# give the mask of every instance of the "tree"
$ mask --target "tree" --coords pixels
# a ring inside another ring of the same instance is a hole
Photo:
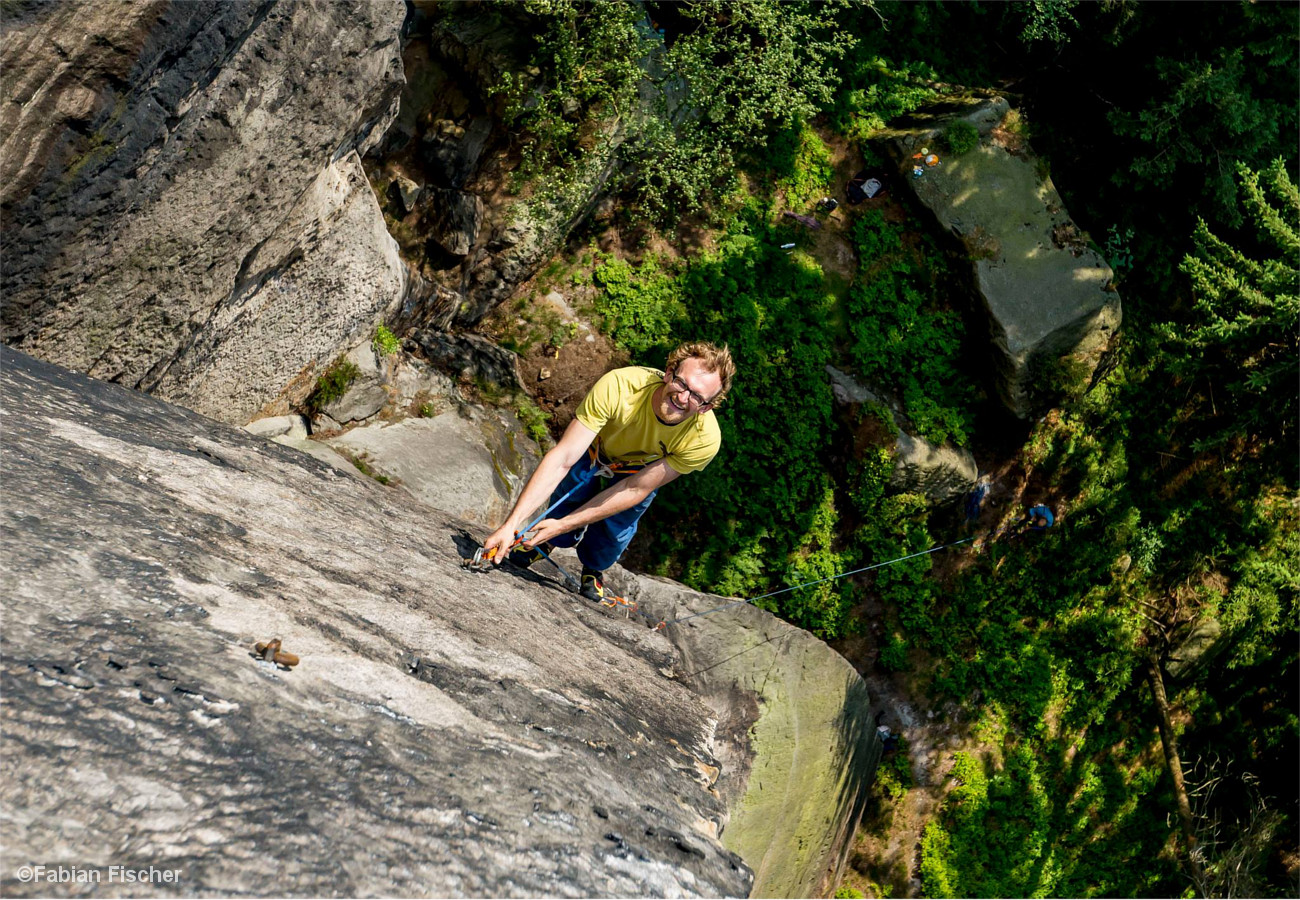
[[[510,74],[502,86],[509,99],[508,120],[532,134],[526,146],[525,172],[534,175],[577,161],[593,131],[601,127],[625,129],[622,157],[632,164],[627,171],[628,185],[648,214],[665,221],[697,210],[733,181],[738,157],[764,145],[771,134],[790,122],[810,117],[829,104],[839,80],[836,63],[853,40],[836,21],[847,0],[823,3],[762,0],[636,4],[625,0],[529,0],[524,8],[533,17],[538,46],[530,68],[538,74]]]
[[[1185,378],[1206,378],[1221,391],[1222,409],[1218,400],[1212,400],[1210,422],[1193,448],[1200,451],[1237,439],[1249,446],[1265,443],[1288,452],[1294,448],[1300,400],[1296,382],[1296,362],[1300,346],[1300,289],[1296,283],[1300,269],[1300,195],[1287,173],[1281,158],[1260,174],[1241,163],[1238,168],[1246,210],[1258,232],[1255,253],[1250,256],[1217,237],[1201,219],[1194,234],[1195,252],[1185,257],[1181,269],[1191,280],[1196,297],[1195,314],[1189,327],[1169,322],[1162,331],[1177,374]]]

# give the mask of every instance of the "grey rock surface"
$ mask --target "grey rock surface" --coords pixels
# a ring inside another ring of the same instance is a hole
[[[453,333],[431,330],[422,330],[413,335],[413,340],[430,362],[445,371],[466,377],[483,379],[507,390],[522,390],[522,376],[519,370],[517,355],[478,335]]]
[[[895,446],[893,470],[889,487],[900,492],[921,493],[933,500],[941,502],[966,493],[973,489],[979,477],[979,470],[971,451],[947,445],[935,445],[925,439],[900,432]]]
[[[459,562],[475,545],[458,522],[371,481],[351,478],[296,452],[146,396],[0,348],[4,499],[0,562],[7,591],[0,671],[3,722],[0,778],[6,858],[88,866],[152,865],[180,870],[180,885],[101,885],[101,895],[524,896],[745,896],[751,871],[714,837],[728,817],[723,800],[709,790],[718,715],[681,676],[680,653],[662,633],[596,608],[534,575],[468,575]],[[275,638],[302,660],[291,672],[252,656],[252,644]],[[73,894],[77,886],[26,885],[1,872],[5,895]]]
[[[335,451],[326,443],[309,438],[301,438],[290,435],[280,435],[270,439],[275,443],[297,450],[330,466],[339,472],[353,478],[364,479],[368,477],[362,473],[351,460]]]
[[[431,237],[449,254],[462,257],[468,255],[478,238],[484,215],[484,204],[477,196],[456,189],[432,188],[429,193],[429,214],[425,219]]]
[[[976,148],[962,155],[941,154],[942,162],[917,178],[903,175],[922,203],[934,214],[942,231],[956,235],[972,262],[976,290],[987,318],[996,371],[995,386],[1005,406],[1024,419],[1054,401],[1052,381],[1063,364],[1090,373],[1121,322],[1121,300],[1110,284],[1112,272],[1071,219],[1050,179],[1040,174],[1033,158],[1024,151],[1011,152],[986,136]],[[1007,105],[1000,99],[944,108],[941,115],[920,115],[915,126],[893,130],[887,146],[909,174],[913,164],[912,156],[921,149],[941,149],[934,143],[950,121],[961,117],[986,132],[1004,117]]]
[[[243,426],[247,432],[269,438],[285,436],[297,439],[306,439],[308,432],[306,420],[301,415],[287,415],[283,416],[268,417],[252,421]]]
[[[403,80],[398,38],[406,5],[388,0],[357,3],[240,2],[48,4],[7,24],[0,49],[4,80],[0,249],[5,259],[0,334],[6,343],[101,378],[151,390],[234,423],[245,421],[306,366],[321,362],[401,296],[403,271],[355,160],[388,128]]]
[[[430,418],[409,418],[392,424],[383,422],[354,428],[337,437],[325,438],[325,443],[363,461],[373,472],[394,479],[396,487],[426,504],[465,521],[495,529],[503,522],[541,456],[536,444],[524,435],[517,421],[500,414],[478,409],[471,418],[451,410]]]

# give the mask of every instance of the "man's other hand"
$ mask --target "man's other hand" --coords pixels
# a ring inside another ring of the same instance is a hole
[[[571,529],[559,519],[548,518],[541,521],[528,533],[527,539],[520,545],[529,551],[539,544],[545,543],[560,535],[567,533]]]

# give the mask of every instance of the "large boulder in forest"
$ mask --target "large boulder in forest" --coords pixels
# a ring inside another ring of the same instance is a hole
[[[0,318],[3,340],[45,359],[171,398],[228,422],[243,422],[303,370],[324,361],[400,303],[407,286],[406,273],[357,161],[389,127],[403,80],[398,38],[407,7],[397,0],[359,4],[274,0],[270,2],[137,2],[19,4],[7,12],[0,61],[6,71],[0,115],[0,202],[5,303]]]
[[[956,237],[973,268],[975,290],[988,322],[997,393],[1014,414],[1026,419],[1053,401],[1067,379],[1088,377],[1121,322],[1121,303],[1111,283],[1112,271],[1070,217],[1050,178],[1029,151],[1015,124],[1016,115],[1001,97],[990,100],[952,100],[921,112],[885,134],[886,144],[921,203],[933,213],[941,230]],[[973,148],[960,154],[951,151],[946,138],[955,122],[970,125],[981,137]],[[930,155],[938,156],[938,164],[926,164]]]
[[[0,346],[0,399],[5,528],[0,529],[0,571],[9,590],[0,658],[0,787],[6,812],[0,831],[9,858],[89,868],[116,865],[178,870],[178,882],[97,886],[106,895],[523,896],[737,896],[807,890],[840,858],[874,760],[864,688],[845,661],[809,635],[746,606],[651,629],[645,623],[702,613],[724,601],[658,581],[628,592],[642,607],[630,617],[583,601],[542,572],[470,574],[459,565],[477,544],[461,522],[369,479],[351,478],[308,456],[124,387],[94,380]],[[9,870],[0,874],[6,895],[48,894],[48,884],[24,884]],[[274,640],[299,662],[267,660],[254,646]]]

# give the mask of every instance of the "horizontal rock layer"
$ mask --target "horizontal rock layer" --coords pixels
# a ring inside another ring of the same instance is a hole
[[[267,2],[105,3],[44,4],[6,24],[0,58],[4,68],[0,202],[6,300],[0,315],[0,337],[30,353],[102,378],[153,390],[231,422],[244,421],[305,367],[322,360],[402,300],[404,271],[352,151],[365,153],[392,121],[403,77],[398,39],[406,8],[398,3]],[[290,317],[299,342],[283,337]]]

